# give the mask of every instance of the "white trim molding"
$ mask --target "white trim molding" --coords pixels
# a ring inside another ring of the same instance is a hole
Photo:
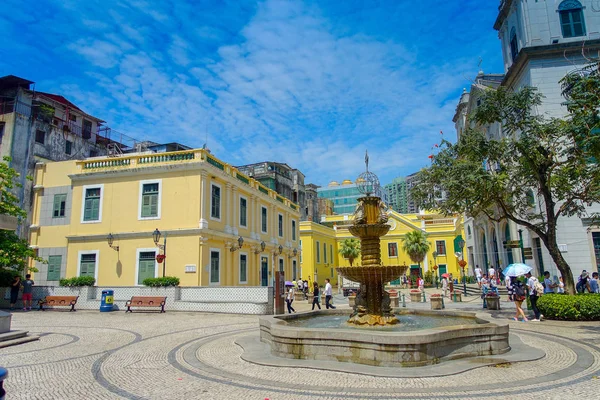
[[[94,286],[98,286],[98,280],[99,258],[99,250],[81,250],[78,252],[77,271],[77,277],[79,277],[81,272],[80,273],[81,261],[82,255],[89,254],[95,254],[95,264],[94,275],[95,281]]]
[[[86,185],[82,186],[82,200],[81,209],[80,222],[83,224],[102,223],[103,196],[104,198],[104,184],[94,184],[92,185]],[[98,220],[88,221],[84,221],[85,206],[85,202],[86,194],[87,189],[93,189],[95,188],[100,188],[100,198],[99,207]]]
[[[210,248],[209,251],[209,266],[208,270],[209,276],[208,282],[209,286],[218,286],[220,285],[221,265],[222,264],[221,249],[219,248]],[[219,278],[217,282],[212,282],[212,253],[216,251],[219,255]]]
[[[156,179],[152,180],[143,180],[139,182],[138,208],[138,220],[157,220],[161,219],[162,194],[163,188],[162,179]],[[143,188],[144,184],[153,184],[158,182],[158,197],[157,212],[157,216],[153,217],[141,217],[142,212],[142,208]]]
[[[158,249],[155,247],[151,248],[137,248],[136,250],[135,271],[135,275],[134,286],[145,286],[142,284],[138,284],[139,272],[139,267],[140,253],[143,252],[153,252],[155,256],[154,261],[155,270],[154,271],[154,278],[158,277],[158,263],[156,260],[156,254]]]
[[[248,253],[246,252],[239,252],[238,259],[238,280],[239,284],[248,284],[248,278],[249,266],[250,258]],[[246,257],[246,280],[244,281],[241,280],[241,257],[242,255]]]
[[[219,221],[219,223],[222,219],[223,209],[222,204],[223,206],[223,190],[222,185],[211,181],[210,183],[209,202],[209,218],[212,220]],[[219,188],[219,217],[217,218],[212,216],[213,197],[212,194],[213,186]]]

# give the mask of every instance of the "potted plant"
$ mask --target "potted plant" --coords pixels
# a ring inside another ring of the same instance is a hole
[[[500,310],[500,297],[494,292],[489,292],[485,295],[484,302],[487,303],[487,308],[490,310]]]
[[[431,309],[434,310],[440,310],[444,308],[443,299],[441,294],[435,293],[437,294],[434,294],[430,295]]]
[[[412,289],[411,291],[410,289],[411,302],[421,302],[422,300],[422,294],[420,290],[416,289]]]

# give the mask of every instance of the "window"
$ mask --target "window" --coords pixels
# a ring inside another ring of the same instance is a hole
[[[279,258],[279,272],[284,272],[284,260],[281,258]]]
[[[0,122],[0,143],[1,145],[2,141],[5,125],[5,122],[1,121]]]
[[[84,186],[83,191],[84,196],[83,209],[83,222],[101,222],[101,212],[102,194],[103,186],[95,187],[88,187]]]
[[[594,252],[596,263],[596,269],[600,271],[600,232],[592,232],[592,239],[594,248]]]
[[[239,225],[245,227],[247,226],[247,199],[242,197],[240,197],[240,216]]]
[[[297,262],[296,260],[292,260],[292,280],[296,280],[297,278]]]
[[[324,263],[327,263],[327,252],[326,243],[323,243],[323,257]]]
[[[300,259],[300,263],[302,263],[302,242],[300,239],[299,243],[299,247]]]
[[[583,13],[583,8],[580,2],[576,0],[565,0],[559,5],[558,9],[562,33],[564,38],[578,37],[586,35],[585,24]]]
[[[516,31],[514,27],[511,29],[510,36],[510,44],[511,58],[513,62],[514,62],[517,57],[519,49],[518,50],[518,45]]]
[[[240,253],[239,266],[239,283],[247,283],[247,258],[248,256],[246,254]]]
[[[320,243],[318,240],[316,243],[316,259],[317,263],[320,263]]]
[[[156,250],[152,249],[146,250],[138,250],[138,262],[137,285],[143,285],[143,281],[148,278],[155,278],[156,272]]]
[[[82,137],[85,139],[89,139],[91,138],[92,126],[92,122],[84,119],[83,122],[82,133]]]
[[[220,219],[220,207],[221,193],[221,189],[219,186],[213,185],[211,187],[211,218],[218,219]]]
[[[75,122],[77,121],[77,119],[76,115],[72,114],[69,115],[69,120]]]
[[[139,198],[140,219],[156,219],[160,218],[161,199],[160,192],[161,180],[157,181],[141,181],[140,184],[140,200]]]
[[[279,214],[278,217],[278,231],[279,237],[283,237],[284,228],[283,225],[283,215]]]
[[[35,142],[40,144],[44,144],[45,142],[45,132],[41,130],[37,130],[36,133],[35,138]]]
[[[334,258],[333,251],[332,247],[334,246],[330,245],[330,253],[329,253],[331,258],[331,262],[334,263]]]
[[[98,154],[97,150],[90,150],[89,157],[97,157],[98,155]]]
[[[66,201],[67,195],[65,194],[57,194],[54,196],[53,207],[53,218],[60,218],[65,216]]]
[[[261,207],[261,232],[263,233],[267,233],[267,221],[268,223],[267,216],[267,208],[265,207]]]
[[[96,277],[96,271],[97,253],[80,253],[79,274],[77,274],[81,277],[85,276]]]
[[[436,250],[438,254],[438,256],[442,256],[446,255],[446,248],[445,241],[441,240],[443,241],[436,241]]]
[[[388,243],[388,257],[396,257],[398,256],[397,247],[397,243]]]
[[[70,155],[72,154],[72,142],[67,140],[65,143],[65,154]]]
[[[296,221],[294,220],[291,221],[292,233],[292,241],[296,241]]]
[[[209,280],[210,284],[220,284],[220,252],[217,250],[211,250],[210,255],[210,276]]]
[[[60,281],[61,270],[62,256],[58,255],[58,256],[48,256],[48,262],[47,281]]]

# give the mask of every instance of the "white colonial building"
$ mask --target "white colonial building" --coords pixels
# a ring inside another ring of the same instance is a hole
[[[600,43],[600,0],[541,0],[537,1],[517,0],[501,0],[494,28],[498,31],[501,42],[505,70],[503,74],[487,74],[479,73],[469,92],[465,91],[459,101],[453,121],[459,138],[465,128],[466,116],[479,105],[479,99],[485,89],[503,86],[513,90],[528,86],[536,87],[544,97],[544,101],[537,111],[541,114],[553,117],[563,117],[567,113],[559,82],[565,75],[578,70],[588,63],[590,59],[599,57]],[[465,228],[467,252],[470,268],[477,264],[482,267],[492,265],[502,268],[514,261],[522,261],[520,249],[504,249],[503,240],[519,240],[519,230],[522,230],[524,246],[532,248],[533,259],[525,262],[535,267],[538,274],[548,270],[554,276],[560,275],[550,256],[539,238],[532,232],[511,222],[496,223],[483,217],[465,219]],[[558,228],[558,241],[563,255],[572,268],[575,278],[583,269],[597,271],[600,267],[600,226],[590,226],[589,219],[560,217]],[[499,123],[486,128],[489,137],[499,137],[502,133]],[[600,212],[600,204],[590,207],[589,212]],[[540,202],[534,199],[537,208]]]

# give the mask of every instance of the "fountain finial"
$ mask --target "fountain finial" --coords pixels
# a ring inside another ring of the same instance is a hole
[[[368,162],[369,164],[368,150],[366,150],[365,153],[365,157],[366,171],[368,174]]]

